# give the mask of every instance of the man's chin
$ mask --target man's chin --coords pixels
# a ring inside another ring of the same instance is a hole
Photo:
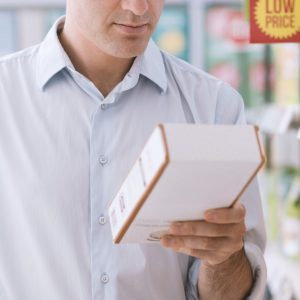
[[[134,58],[138,56],[143,54],[145,50],[144,48],[143,50],[137,51],[125,51],[119,52],[117,51],[113,53],[109,53],[111,54],[111,56],[122,59],[129,59]]]
[[[137,51],[131,51],[120,53],[116,53],[116,55],[115,56],[120,58],[129,59],[134,58],[138,56],[143,54],[145,50],[145,47],[143,50]]]
[[[112,56],[120,58],[128,59],[136,57],[144,53],[148,45],[149,41],[149,40],[144,41],[140,41],[134,40],[136,41],[129,40],[125,40],[116,44],[106,45],[106,53],[111,55]],[[103,48],[100,44],[98,48]]]

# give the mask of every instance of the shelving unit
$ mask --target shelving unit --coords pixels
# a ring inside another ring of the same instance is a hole
[[[299,263],[287,258],[280,252],[279,245],[268,245],[266,253],[266,262],[268,269],[269,285],[271,290],[274,295],[274,300],[285,300],[300,299],[300,284],[299,286],[300,270]]]

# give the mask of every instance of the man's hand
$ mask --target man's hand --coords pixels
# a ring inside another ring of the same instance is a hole
[[[249,291],[252,285],[252,274],[250,266],[243,249],[243,238],[246,232],[245,219],[246,211],[243,205],[238,201],[230,208],[223,208],[206,211],[204,215],[205,219],[201,221],[181,222],[172,224],[170,228],[170,234],[161,239],[161,245],[179,252],[201,259],[201,265],[198,284],[201,299],[243,299]],[[241,292],[232,294],[232,290],[233,284],[235,289]]]
[[[211,265],[219,264],[226,260],[234,253],[242,249],[243,245],[243,237],[246,231],[245,222],[245,208],[239,201],[231,208],[224,208],[207,211],[204,215],[205,220],[203,221],[180,222],[172,224],[170,228],[171,235],[166,236],[161,240],[161,244],[166,247],[174,249],[176,251],[184,253],[198,258]]]

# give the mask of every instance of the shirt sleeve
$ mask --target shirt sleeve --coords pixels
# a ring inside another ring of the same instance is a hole
[[[247,298],[247,300],[258,300],[263,299],[265,291],[267,276],[266,266],[265,263],[261,249],[254,244],[255,243],[248,242],[246,241],[244,245],[245,251],[251,266],[253,274],[254,282],[250,295]]]
[[[256,300],[263,299],[263,297],[266,285],[267,275],[266,267],[263,254],[265,249],[266,239],[265,226],[264,222],[258,178],[256,177],[240,199],[246,209],[246,223],[247,231],[244,240],[244,246],[246,254],[252,269],[254,281],[252,290],[247,300]],[[216,124],[246,124],[246,121],[243,100],[239,94],[227,84],[222,84],[219,89],[216,102],[215,121]],[[200,299],[198,295],[198,277],[201,261],[196,259],[191,263],[188,275],[188,280],[186,288],[186,299],[191,300]]]
[[[267,278],[267,272],[263,254],[265,249],[266,240],[266,236],[264,220],[262,210],[261,200],[261,196],[258,179],[259,178],[255,178],[241,198],[241,201],[244,205],[246,209],[246,224],[247,230],[246,234],[244,238],[244,244],[245,252],[247,256],[249,262],[252,268],[254,283],[251,293],[248,299],[250,300],[263,299],[263,297],[265,290]]]
[[[267,272],[263,254],[265,249],[266,241],[266,236],[264,220],[261,199],[261,195],[258,177],[256,177],[249,186],[242,196],[241,201],[246,209],[246,223],[247,231],[244,240],[244,246],[247,257],[252,269],[254,281],[252,290],[247,300],[256,300],[263,299],[267,278]],[[246,120],[243,101],[240,95],[228,85],[224,84],[219,93],[219,106],[216,114],[218,123],[223,123],[246,124]]]
[[[266,243],[266,235],[262,205],[262,201],[258,177],[256,177],[245,192],[241,198],[241,202],[243,203],[246,209],[246,223],[247,231],[244,240],[244,246],[247,257],[252,269],[254,282],[251,292],[247,299],[248,300],[256,300],[263,299],[267,280],[267,271],[264,258],[264,254]],[[235,123],[238,124],[246,124],[246,121],[243,102],[241,97],[237,92],[233,90],[233,93],[237,99],[237,100],[241,102],[239,113]]]

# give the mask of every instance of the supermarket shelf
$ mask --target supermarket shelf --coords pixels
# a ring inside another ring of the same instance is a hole
[[[300,261],[294,261],[283,256],[283,255],[278,248],[278,246],[273,245],[269,245],[266,252],[265,256],[268,272],[268,283],[271,291],[274,296],[274,300],[300,300],[300,287],[299,283],[300,273]]]

